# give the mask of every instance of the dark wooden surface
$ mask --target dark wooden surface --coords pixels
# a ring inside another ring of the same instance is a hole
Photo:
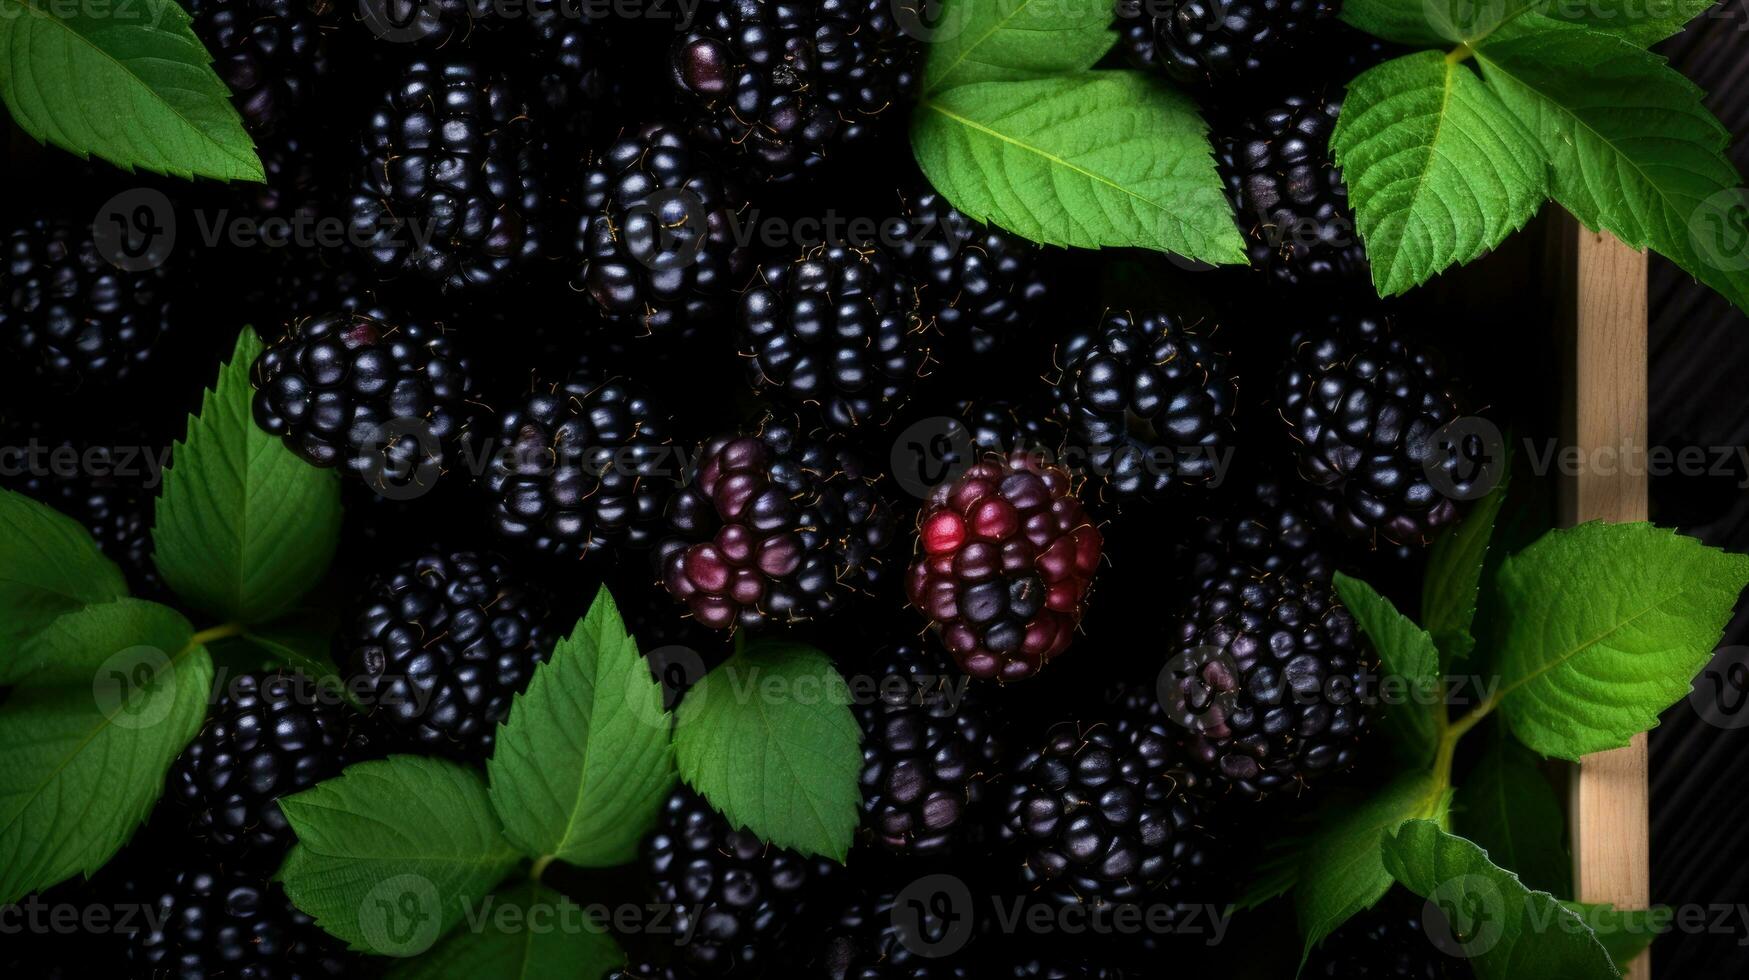
[[[1749,901],[1749,726],[1727,731],[1704,722],[1686,703],[1669,710],[1651,736],[1652,896],[1658,904],[1730,907],[1728,931],[1708,931],[1662,937],[1654,947],[1655,978],[1749,977],[1749,928],[1736,908]],[[1651,271],[1649,361],[1651,443],[1656,446],[1749,447],[1749,318],[1666,262],[1654,257]],[[1660,47],[1675,66],[1710,94],[1708,103],[1736,138],[1731,153],[1740,172],[1749,171],[1749,11],[1729,3]],[[1746,474],[1738,461],[1727,475],[1653,477],[1651,513],[1655,523],[1677,526],[1715,545],[1749,552],[1749,493],[1738,486]],[[1749,611],[1741,607],[1724,644],[1749,644]]]

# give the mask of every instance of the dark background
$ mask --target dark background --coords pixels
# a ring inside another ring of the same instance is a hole
[[[1749,899],[1749,726],[1727,731],[1703,721],[1686,703],[1671,708],[1651,735],[1652,898],[1665,905],[1736,905]],[[1749,446],[1749,318],[1664,260],[1653,257],[1650,296],[1650,440],[1653,446]],[[1710,96],[1706,102],[1736,137],[1730,155],[1741,173],[1749,167],[1749,19],[1745,10],[1730,4],[1719,7],[1659,48]],[[1682,528],[1711,544],[1739,551],[1749,550],[1749,493],[1738,487],[1741,470],[1729,477],[1653,477],[1651,503],[1653,521]],[[1749,975],[1749,935],[1734,912],[1729,933],[1662,937],[1654,947],[1654,975],[1660,978]],[[1741,608],[1724,641],[1725,646],[1749,643],[1749,609]]]

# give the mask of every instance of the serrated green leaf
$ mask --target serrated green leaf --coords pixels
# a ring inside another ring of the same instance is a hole
[[[618,865],[634,859],[640,839],[653,826],[675,775],[670,716],[664,709],[663,691],[625,628],[610,593],[603,587],[572,635],[558,644],[548,662],[538,669],[527,691],[516,697],[487,766],[492,802],[503,820],[507,837],[531,857],[553,856],[570,864],[588,867]]]
[[[146,601],[126,598],[64,614],[35,639],[43,664],[0,705],[0,825],[0,906],[80,873],[90,876],[127,841],[160,795],[170,763],[194,735],[204,718],[213,669],[204,650],[191,644],[193,629],[175,610]]]
[[[1526,977],[1557,977],[1568,980],[1615,980],[1619,975],[1607,952],[1583,922],[1546,892],[1530,891],[1516,876],[1496,866],[1475,843],[1447,834],[1434,822],[1417,819],[1384,836],[1384,863],[1396,880],[1437,907],[1451,928],[1451,940],[1460,944],[1479,980],[1519,980]]]
[[[1525,35],[1563,31],[1584,31],[1612,35],[1643,48],[1648,47],[1681,31],[1684,26],[1711,8],[1718,0],[1668,0],[1662,3],[1643,0],[1587,0],[1583,3],[1574,3],[1569,0],[1539,0],[1530,4],[1521,14],[1506,21],[1488,35],[1484,43],[1496,43]]]
[[[93,153],[129,171],[136,167],[181,177],[206,176],[227,180],[264,181],[263,169],[224,84],[213,71],[210,57],[193,32],[188,14],[172,0],[142,0],[94,5],[43,0],[0,0],[0,49],[6,61],[0,73],[0,93],[19,126],[40,141],[46,141],[82,157]]]
[[[342,775],[279,801],[298,839],[277,877],[295,904],[352,949],[389,956],[414,956],[429,948],[502,881],[521,856],[504,835],[481,776],[469,767],[436,758],[398,756],[348,767]]]
[[[1565,817],[1556,793],[1539,766],[1539,758],[1507,734],[1502,724],[1490,724],[1487,740],[1477,763],[1455,794],[1452,820],[1457,831],[1486,850],[1494,862],[1515,873],[1529,886],[1561,897],[1571,893],[1572,870],[1565,835]]]
[[[200,414],[191,420],[186,439],[176,444],[156,507],[153,531],[154,559],[164,579],[177,595],[210,614],[242,624],[263,624],[288,609],[324,575],[338,544],[341,516],[339,478],[335,471],[315,468],[298,459],[280,440],[260,430],[252,421],[250,369],[263,347],[251,329],[241,331],[232,360],[221,370],[217,385],[204,396]]]
[[[1333,579],[1338,595],[1380,656],[1382,677],[1390,686],[1381,690],[1382,703],[1376,715],[1386,743],[1401,762],[1411,767],[1431,764],[1438,741],[1439,713],[1446,711],[1441,691],[1438,655],[1431,636],[1400,613],[1391,602],[1366,583],[1338,572]]]
[[[1590,753],[1625,745],[1633,735],[1655,726],[1659,713],[1688,694],[1691,679],[1709,659],[1749,577],[1749,556],[1721,552],[1682,535],[1644,523],[1616,524],[1593,522],[1552,533],[1502,563],[1497,579],[1500,614],[1490,620],[1502,713],[1519,739],[1540,754],[1573,760]]]
[[[990,82],[959,86],[923,100],[912,119],[912,151],[931,182],[954,206],[977,220],[995,223],[1034,241],[1088,248],[1115,246],[1151,248],[1213,263],[1244,263],[1245,250],[1214,164],[1206,126],[1189,97],[1135,72],[1098,71],[1032,81]]]
[[[981,82],[1022,80],[1076,72],[1093,67],[1117,41],[1112,28],[1112,5],[1106,0],[946,0],[940,23],[932,30],[925,69],[924,92],[931,92],[959,85]]]
[[[1671,912],[1666,906],[1648,910],[1619,910],[1610,904],[1586,903],[1563,901],[1561,905],[1585,923],[1608,953],[1614,963],[1624,968],[1648,948],[1654,938],[1668,929]]]
[[[61,616],[87,606],[126,597],[128,591],[124,577],[116,565],[102,555],[88,530],[63,514],[13,491],[0,490],[0,562],[0,686],[16,683],[37,666],[25,653],[26,642]]]
[[[1443,24],[1437,24],[1430,14],[1431,4],[1426,0],[1345,0],[1340,9],[1339,18],[1354,28],[1388,41],[1419,48],[1432,47],[1448,47],[1454,43],[1452,32]]]
[[[860,730],[850,708],[850,690],[823,652],[799,644],[771,641],[749,645],[688,692],[677,712],[675,751],[681,776],[737,827],[746,828],[767,843],[809,854],[844,860],[851,845],[860,814]]]
[[[1652,248],[1741,308],[1749,311],[1749,254],[1739,236],[1746,236],[1741,179],[1725,154],[1730,135],[1703,104],[1704,93],[1657,56],[1619,38],[1580,30],[1524,37],[1485,46],[1474,55],[1501,101],[1533,131],[1552,167],[1552,195],[1590,230],[1608,230],[1634,249]]]
[[[388,975],[393,980],[570,980],[601,977],[625,963],[626,957],[604,923],[594,921],[586,910],[565,896],[525,879],[492,895],[481,912],[479,926],[469,921],[425,954],[397,965]]]
[[[1356,806],[1332,811],[1309,849],[1295,889],[1296,911],[1307,954],[1351,917],[1377,903],[1390,887],[1391,877],[1383,865],[1380,844],[1383,835],[1410,819],[1443,816],[1449,793],[1428,771],[1406,773]]]
[[[1493,489],[1475,505],[1461,523],[1444,531],[1430,546],[1422,593],[1421,612],[1422,625],[1432,636],[1440,656],[1439,669],[1443,677],[1453,664],[1467,660],[1474,646],[1473,632],[1481,580],[1497,516],[1509,490],[1511,471],[1507,468]]]
[[[1448,267],[1477,259],[1527,222],[1547,197],[1547,164],[1531,133],[1470,70],[1435,51],[1395,59],[1365,72],[1351,84],[1330,145],[1346,181],[1372,269],[1374,284],[1381,297],[1405,292]]]

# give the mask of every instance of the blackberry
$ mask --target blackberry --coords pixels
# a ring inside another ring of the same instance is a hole
[[[1226,353],[1214,347],[1203,333],[1164,313],[1107,312],[1096,330],[1071,336],[1057,351],[1056,364],[1059,375],[1051,391],[1072,442],[1084,450],[1088,462],[1109,488],[1120,497],[1160,494],[1176,483],[1206,484],[1216,478],[1235,438],[1234,416],[1238,391]]]
[[[895,853],[924,856],[946,853],[964,836],[985,793],[985,784],[996,776],[1003,749],[981,701],[948,666],[945,659],[914,644],[900,644],[883,651],[869,673],[870,689],[858,691],[854,709],[863,733],[862,806],[864,831],[874,842]]]
[[[337,692],[320,688],[316,681],[299,673],[241,674],[231,681],[199,733],[170,768],[167,794],[189,813],[192,833],[212,855],[234,865],[273,870],[295,839],[277,800],[339,774],[346,765],[369,757],[374,749],[355,712],[339,701]]]
[[[537,665],[546,661],[557,639],[550,626],[548,599],[518,579],[502,558],[468,552],[430,552],[376,578],[367,587],[345,633],[343,663],[368,710],[394,734],[416,746],[470,760],[483,760],[491,754],[497,725],[507,716],[514,696],[527,688]]]
[[[1155,39],[1155,25],[1152,17],[1147,14],[1148,7],[1143,0],[1116,0],[1115,11],[1120,47],[1128,64],[1137,70],[1161,70]]]
[[[1371,269],[1349,205],[1347,189],[1328,146],[1341,108],[1340,90],[1316,89],[1289,95],[1217,137],[1217,157],[1244,236],[1252,267],[1265,271],[1271,281],[1290,286],[1314,283],[1365,283]]]
[[[1009,681],[1030,677],[1068,646],[1083,614],[1088,593],[1101,556],[1103,539],[1074,492],[1069,475],[1026,452],[1005,458],[991,455],[952,482],[937,486],[918,520],[921,555],[909,570],[907,585],[910,602],[930,620],[931,626],[963,671],[975,678]]]
[[[189,0],[188,5],[194,31],[213,57],[213,68],[227,86],[249,132],[258,138],[280,129],[312,100],[314,88],[328,71],[327,35],[339,28],[339,17],[327,0]]]
[[[934,320],[950,339],[977,355],[987,355],[1031,328],[1049,288],[1042,248],[996,227],[978,223],[950,205],[943,196],[929,189],[911,194],[905,203],[904,226],[898,236],[900,256],[922,291],[922,316]]]
[[[1242,797],[1258,798],[1286,791],[1298,792],[1316,779],[1347,769],[1354,761],[1368,721],[1366,676],[1373,667],[1352,616],[1339,604],[1332,585],[1289,571],[1271,573],[1235,565],[1203,582],[1180,619],[1174,639],[1180,667],[1171,679],[1164,707],[1156,699],[1148,707],[1169,712],[1184,729],[1189,758],[1219,786]]]
[[[1329,545],[1309,511],[1290,495],[1289,488],[1268,474],[1243,477],[1233,491],[1224,494],[1219,507],[1200,519],[1195,541],[1193,581],[1200,582],[1222,572],[1232,564],[1239,563],[1266,573],[1295,573],[1318,581],[1330,581],[1335,568]]]
[[[705,626],[719,629],[825,618],[837,612],[851,595],[876,588],[884,578],[880,557],[892,538],[892,513],[861,459],[843,445],[804,434],[793,419],[768,418],[756,435],[721,435],[704,444],[688,466],[686,482],[667,509],[671,536],[659,545],[657,558],[665,586]]]
[[[691,29],[674,40],[669,57],[675,91],[699,114],[699,129],[719,144],[744,154],[752,166],[770,179],[785,179],[813,168],[842,151],[868,146],[878,135],[882,121],[899,118],[915,87],[919,44],[902,30],[894,15],[898,8],[883,0],[823,0],[813,3],[792,4],[751,0],[706,0]]]
[[[315,466],[345,466],[378,490],[415,481],[427,487],[453,458],[468,413],[468,370],[441,325],[389,322],[372,313],[334,313],[300,320],[258,357],[252,369],[254,420],[263,431],[282,438],[288,448]]]
[[[790,924],[804,912],[808,898],[835,877],[837,866],[825,858],[812,858],[765,844],[748,830],[736,829],[697,794],[682,786],[667,799],[657,828],[644,845],[644,863],[656,900],[671,909],[681,957],[694,970],[712,975],[754,975],[766,968],[773,948]]]
[[[1433,532],[1459,516],[1454,498],[1467,499],[1475,478],[1459,455],[1439,451],[1438,433],[1460,415],[1458,398],[1434,352],[1392,336],[1390,324],[1380,317],[1335,315],[1318,326],[1297,331],[1291,340],[1292,356],[1280,380],[1280,415],[1294,441],[1300,476],[1310,484],[1309,504],[1320,521],[1350,536],[1408,544],[1424,543]]]
[[[1213,87],[1261,80],[1282,67],[1297,47],[1312,47],[1322,28],[1331,22],[1340,8],[1340,0],[1155,0],[1147,8],[1153,19],[1156,62],[1167,75],[1183,84]]]
[[[963,400],[956,404],[953,418],[963,426],[980,458],[987,454],[1007,455],[1016,452],[1055,454],[1060,452],[1063,440],[1062,430],[1054,418],[1030,405],[1003,401],[982,402]]]
[[[894,907],[900,897],[892,892],[859,890],[846,897],[824,929],[826,935],[809,973],[835,980],[897,980],[914,977],[924,980],[957,980],[981,975],[969,956],[960,949],[948,950],[935,944],[946,944],[953,924],[926,906],[920,909],[916,925],[921,935],[908,935],[909,922],[902,928]]]
[[[290,902],[278,885],[268,881],[265,875],[228,869],[215,864],[197,862],[173,870],[158,881],[132,886],[150,910],[140,930],[126,934],[128,959],[137,975],[192,977],[271,977],[291,979],[347,976],[359,968],[336,942]]]
[[[145,465],[135,453],[159,453],[157,447],[85,445],[47,439],[39,425],[26,425],[7,435],[7,446],[0,447],[0,487],[19,492],[72,518],[90,532],[100,551],[123,571],[132,593],[141,597],[161,594],[164,588],[152,557],[153,493],[135,473]]]
[[[363,143],[363,158],[348,206],[352,241],[368,242],[364,254],[383,276],[407,275],[438,283],[444,290],[460,292],[502,286],[540,256],[546,231],[546,202],[528,110],[508,78],[468,61],[412,61],[370,117]]]
[[[929,359],[914,288],[880,248],[819,247],[795,263],[773,262],[761,267],[759,278],[742,296],[740,307],[741,339],[756,389],[775,389],[794,402],[818,405],[828,424],[843,431],[861,426],[885,427],[904,401]]]
[[[646,546],[657,531],[665,505],[677,483],[678,453],[669,436],[669,421],[639,392],[622,378],[602,379],[587,371],[575,371],[561,383],[535,384],[534,389],[493,420],[496,439],[482,483],[490,508],[492,526],[501,537],[558,557],[586,555],[604,546]]]
[[[0,278],[0,345],[9,350],[13,366],[53,389],[96,389],[129,379],[145,369],[172,330],[176,256],[147,269],[129,272],[112,264],[94,240],[91,227],[39,217],[11,230],[5,242],[5,263]]]
[[[752,262],[750,251],[736,241],[734,219],[745,203],[680,130],[665,123],[651,123],[619,139],[591,161],[585,172],[580,204],[583,213],[575,243],[582,287],[605,319],[632,326],[642,334],[679,335],[714,321],[730,308],[732,291],[743,286]]]
[[[1127,738],[1111,725],[1068,722],[1052,726],[1042,743],[1018,759],[1009,774],[1002,838],[1023,856],[1022,880],[1057,904],[1135,904],[1154,897],[1172,903],[1206,898],[1207,879],[1219,854],[1216,839],[1207,826],[1210,806],[1193,790],[1194,782],[1177,770],[1167,744],[1161,741],[1142,742]]]
[[[1363,911],[1328,937],[1309,957],[1300,975],[1345,980],[1468,980],[1475,975],[1467,960],[1447,953],[1433,944],[1423,923],[1424,905],[1419,898],[1397,889],[1372,909]]]

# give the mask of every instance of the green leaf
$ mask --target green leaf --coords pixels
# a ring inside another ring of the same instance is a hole
[[[1644,0],[1587,0],[1583,3],[1574,3],[1569,0],[1539,0],[1522,14],[1503,24],[1489,35],[1488,42],[1495,43],[1520,36],[1558,31],[1583,31],[1611,35],[1643,48],[1648,47],[1681,31],[1683,27],[1713,6],[1717,0],[1661,0],[1655,3]]]
[[[1561,905],[1580,919],[1588,926],[1616,964],[1624,968],[1648,948],[1654,937],[1668,930],[1671,911],[1667,906],[1649,910],[1619,910],[1608,904],[1598,904],[1563,901]]]
[[[1581,921],[1546,892],[1531,891],[1514,875],[1494,865],[1483,850],[1467,840],[1447,834],[1432,821],[1411,821],[1384,838],[1384,861],[1393,878],[1440,909],[1479,980],[1554,976],[1564,980],[1614,980],[1619,975],[1607,952]]]
[[[100,553],[90,533],[74,520],[18,493],[0,489],[0,558],[0,652],[0,686],[15,683],[37,666],[21,650],[27,641],[61,616],[91,604],[104,603],[127,596],[127,587],[121,571]]]
[[[809,854],[845,860],[860,816],[860,730],[849,708],[850,691],[825,654],[801,644],[769,641],[748,646],[690,690],[678,708],[675,747],[681,776],[736,826],[746,828],[767,843]]]
[[[161,792],[170,764],[196,732],[204,718],[213,669],[204,649],[191,645],[192,627],[174,610],[149,602],[125,598],[63,615],[36,639],[43,665],[0,705],[0,825],[0,906],[80,873],[90,876],[119,850],[150,811]]]
[[[390,956],[413,956],[429,948],[502,880],[519,859],[489,801],[485,782],[474,769],[445,760],[410,755],[350,766],[342,775],[279,801],[298,839],[278,876],[294,903],[352,949]]]
[[[1590,230],[1606,229],[1633,248],[1653,248],[1740,307],[1749,310],[1749,251],[1745,251],[1742,181],[1725,154],[1730,134],[1703,105],[1703,92],[1656,55],[1618,38],[1581,31],[1563,31],[1490,44],[1475,53],[1493,89],[1535,135],[1552,167],[1552,196]]]
[[[1445,710],[1440,681],[1438,654],[1431,636],[1397,611],[1392,603],[1366,583],[1337,572],[1334,583],[1339,597],[1380,655],[1382,675],[1389,687],[1382,690],[1378,723],[1386,741],[1400,761],[1410,766],[1426,766],[1432,762],[1438,742],[1439,713]]]
[[[1357,806],[1333,810],[1308,851],[1295,891],[1297,917],[1307,953],[1352,916],[1374,905],[1388,890],[1392,879],[1383,864],[1380,845],[1383,835],[1408,820],[1443,815],[1449,793],[1428,771],[1407,772]]]
[[[1692,678],[1709,659],[1743,587],[1749,583],[1749,556],[1726,553],[1653,525],[1589,523],[1551,533],[1502,563],[1497,579],[1500,615],[1490,618],[1503,714],[1520,740],[1540,754],[1574,760],[1585,754],[1625,745],[1632,736],[1655,725],[1660,712],[1686,695]]]
[[[1547,196],[1547,165],[1532,135],[1472,71],[1434,51],[1395,59],[1365,72],[1350,85],[1331,145],[1343,172],[1372,267],[1374,284],[1381,297],[1403,293],[1453,264],[1464,264],[1484,254],[1526,223]]]
[[[1448,47],[1453,43],[1450,31],[1441,29],[1429,15],[1429,0],[1345,0],[1340,9],[1339,18],[1356,29],[1388,41],[1419,48]]]
[[[525,879],[488,897],[477,928],[472,923],[452,934],[427,953],[399,964],[388,974],[391,980],[568,980],[600,977],[625,964],[626,957],[604,923],[593,921],[588,911],[564,896]]]
[[[1508,469],[1489,493],[1474,505],[1464,521],[1441,534],[1430,546],[1422,593],[1421,622],[1432,636],[1440,655],[1439,670],[1443,676],[1452,664],[1466,661],[1474,646],[1473,627],[1477,608],[1480,583],[1498,513],[1508,494],[1511,473]]]
[[[205,394],[200,414],[191,421],[186,439],[176,444],[156,508],[153,535],[156,563],[167,584],[189,603],[220,618],[245,624],[263,624],[289,608],[324,575],[338,544],[341,510],[338,473],[305,464],[278,440],[259,429],[251,418],[250,368],[263,347],[251,329],[241,331],[232,360],[221,371],[216,389]]]
[[[1023,80],[1077,72],[1093,67],[1117,41],[1112,28],[1112,5],[1106,0],[946,0],[940,22],[925,40],[929,41],[923,91],[930,92],[954,86],[980,82]]]
[[[506,836],[531,857],[554,856],[570,864],[588,867],[621,865],[636,857],[639,841],[653,825],[675,776],[670,717],[664,709],[663,692],[624,626],[611,595],[603,587],[572,635],[557,645],[549,661],[538,669],[527,691],[516,697],[487,766],[492,803],[504,821]]]
[[[913,115],[912,150],[932,184],[959,209],[979,221],[993,222],[1034,241],[1079,247],[1132,246],[1172,252],[1213,263],[1244,263],[1245,250],[1214,164],[1206,126],[1189,97],[1135,72],[1099,71],[1032,81],[989,82],[960,86],[925,99]]]
[[[1497,724],[1490,724],[1488,739],[1475,767],[1454,795],[1453,822],[1457,831],[1486,850],[1495,862],[1517,874],[1529,886],[1559,896],[1571,894],[1572,871],[1565,836],[1565,817],[1554,789],[1540,768],[1538,758]]]
[[[263,169],[224,84],[212,70],[210,57],[192,31],[189,15],[172,0],[151,0],[93,5],[36,0],[0,0],[0,47],[6,62],[0,73],[0,93],[19,126],[39,141],[49,142],[84,158],[91,152],[129,171],[136,167],[186,178],[197,175],[229,180],[264,181]]]

